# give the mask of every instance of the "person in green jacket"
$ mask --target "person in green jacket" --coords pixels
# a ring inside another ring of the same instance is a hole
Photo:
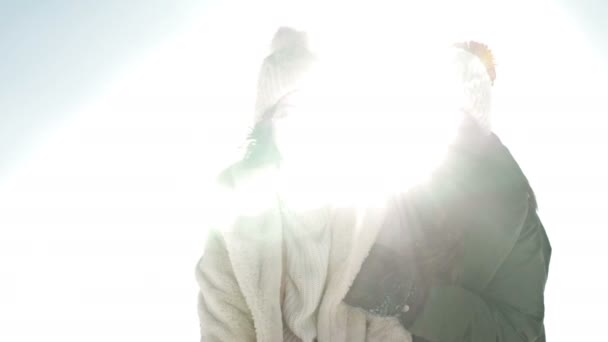
[[[469,100],[462,108],[464,119],[457,138],[448,151],[446,159],[433,173],[429,180],[395,197],[393,211],[395,219],[387,220],[375,244],[357,276],[345,299],[346,304],[362,308],[377,315],[398,317],[402,325],[413,334],[413,341],[448,342],[520,342],[545,341],[544,320],[544,290],[547,279],[551,252],[549,240],[537,212],[537,205],[534,193],[521,169],[509,151],[492,131],[489,122],[489,96],[495,73],[492,54],[485,45],[473,41],[454,45],[457,51],[455,59]]]

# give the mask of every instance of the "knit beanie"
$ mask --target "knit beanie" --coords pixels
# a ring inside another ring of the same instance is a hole
[[[463,112],[471,116],[480,127],[484,133],[488,134],[492,131],[490,115],[492,88],[496,75],[494,58],[492,52],[486,45],[473,41],[453,44],[453,51],[452,60],[456,76],[456,81],[462,90],[462,97],[460,105]]]
[[[272,114],[273,110],[286,96],[299,90],[302,86],[315,60],[314,56],[309,49],[307,34],[288,27],[280,27],[273,37],[271,45],[271,54],[264,59],[258,77],[258,82],[257,97],[255,106],[256,122],[266,118]]]

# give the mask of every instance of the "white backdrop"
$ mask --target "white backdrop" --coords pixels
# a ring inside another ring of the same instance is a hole
[[[438,2],[422,8],[380,1],[372,5],[316,5],[276,7],[268,1],[251,4],[232,1],[197,4],[192,1],[132,1],[127,8],[112,1],[77,9],[60,2],[47,2],[45,7],[17,8],[26,15],[8,20],[0,45],[13,55],[3,67],[5,96],[0,96],[1,153],[0,194],[0,341],[190,341],[198,339],[194,266],[203,249],[208,200],[207,185],[243,137],[249,124],[258,66],[275,26],[284,23],[309,29],[321,48],[362,45],[370,57],[383,53],[364,46],[381,38],[389,41],[402,34],[408,38],[479,39],[490,44],[499,62],[494,105],[496,128],[520,162],[537,191],[541,212],[554,249],[546,300],[546,323],[549,341],[602,340],[606,282],[603,274],[605,214],[603,194],[607,192],[605,150],[608,143],[602,114],[608,113],[603,88],[608,69],[592,39],[568,10],[547,0],[532,5],[517,1],[499,7],[472,1],[456,6]],[[10,13],[19,5],[0,3],[0,15]],[[74,37],[84,30],[87,34],[82,43]]]

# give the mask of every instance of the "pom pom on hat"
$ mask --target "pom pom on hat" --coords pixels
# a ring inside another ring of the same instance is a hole
[[[288,27],[280,27],[274,36],[272,41],[271,48],[271,53],[275,53],[280,51],[293,50],[308,50],[308,37],[305,32],[297,31],[295,29]]]

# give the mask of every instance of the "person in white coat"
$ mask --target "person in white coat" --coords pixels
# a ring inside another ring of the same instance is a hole
[[[223,220],[210,229],[203,255],[196,267],[196,276],[200,288],[198,308],[202,341],[254,341],[271,342],[286,341],[321,342],[411,341],[411,336],[395,317],[380,317],[344,303],[344,299],[371,248],[391,206],[379,205],[362,207],[325,203],[321,205],[297,206],[305,195],[317,195],[322,199],[329,191],[321,180],[323,172],[314,172],[324,166],[305,164],[312,159],[306,148],[307,142],[298,140],[302,127],[293,123],[305,119],[296,116],[310,114],[299,106],[314,83],[309,77],[317,66],[317,57],[310,51],[305,33],[284,27],[276,32],[272,44],[272,52],[263,62],[259,77],[255,124],[245,156],[221,174],[220,181],[224,196],[216,202],[226,210]],[[315,127],[322,130],[322,124],[306,126],[306,137],[315,139]],[[304,167],[306,172],[290,172]]]

